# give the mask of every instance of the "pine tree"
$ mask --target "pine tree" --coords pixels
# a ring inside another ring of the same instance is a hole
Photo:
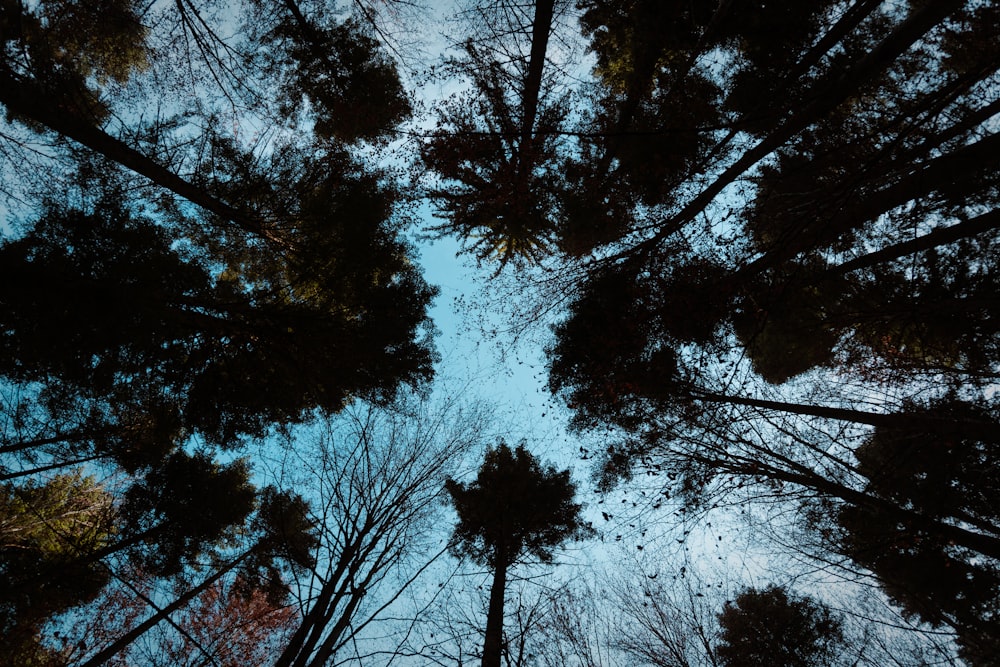
[[[495,448],[489,449],[475,480],[465,485],[450,479],[446,485],[459,518],[452,540],[454,553],[490,568],[493,572],[483,653],[483,667],[499,667],[501,658],[504,599],[509,568],[528,557],[534,557],[544,563],[552,562],[554,549],[567,540],[584,538],[592,531],[580,516],[582,505],[573,502],[575,487],[570,480],[569,471],[557,471],[552,467],[543,468],[523,444],[513,449],[502,442]]]

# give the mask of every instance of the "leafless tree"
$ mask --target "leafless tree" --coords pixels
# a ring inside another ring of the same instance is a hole
[[[487,437],[488,411],[478,405],[467,409],[452,402],[434,410],[415,400],[403,408],[360,405],[348,410],[344,416],[320,426],[312,436],[315,447],[289,451],[285,471],[311,501],[320,537],[316,568],[304,579],[293,583],[303,620],[276,664],[280,666],[327,665],[348,653],[359,658],[366,632],[444,552],[445,546],[433,529],[433,520],[444,507],[440,500],[444,480],[462,460],[464,453]]]

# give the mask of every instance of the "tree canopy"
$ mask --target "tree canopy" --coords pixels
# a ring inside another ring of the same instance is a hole
[[[513,450],[502,442],[494,448],[488,449],[475,480],[464,485],[450,478],[445,485],[459,518],[450,545],[457,555],[470,558],[490,568],[494,572],[482,657],[483,667],[499,667],[501,658],[503,611],[508,568],[527,558],[534,558],[544,563],[552,563],[553,550],[567,540],[584,538],[593,530],[581,517],[581,505],[574,502],[575,487],[569,477],[569,471],[558,471],[553,467],[544,468],[522,443]]]
[[[718,616],[721,629],[720,642],[716,650],[721,663],[727,667],[746,667],[769,665],[785,667],[817,667],[831,664],[843,648],[840,623],[830,610],[810,599],[795,599],[779,588],[772,587],[762,590],[749,589],[740,593],[732,603],[727,603]]]
[[[510,330],[544,340],[548,390],[560,403],[521,421],[566,417],[584,459],[595,456],[597,492],[639,491],[631,525],[602,546],[736,507],[753,516],[764,506],[781,550],[846,586],[874,582],[900,614],[886,624],[949,636],[955,661],[992,666],[1000,644],[1000,470],[995,453],[1000,431],[1000,213],[1000,3],[981,0],[723,0],[693,3],[676,0],[462,0],[449,9],[401,0],[107,0],[0,1],[0,460],[0,628],[23,663],[112,664],[165,637],[156,652],[211,662],[218,634],[192,627],[192,613],[223,623],[224,610],[297,603],[274,659],[296,665],[366,659],[358,640],[446,550],[491,571],[484,664],[500,664],[508,569],[534,561],[549,566],[560,543],[592,534],[567,470],[542,464],[523,446],[490,448],[474,481],[449,480],[462,448],[398,435],[425,422],[405,402],[440,394],[430,309],[439,291],[422,277],[416,244],[451,237],[485,269],[483,290],[511,287],[489,315],[511,320],[489,330],[502,347]],[[763,590],[743,586],[719,617],[719,643],[700,637],[710,663],[821,664],[840,638],[839,616],[780,583]],[[142,601],[96,643],[56,641],[71,615],[131,595]],[[443,487],[459,518],[453,533],[415,537]],[[393,410],[406,418],[366,421],[348,436],[308,437],[331,419],[354,425],[358,410]],[[429,658],[432,649],[410,645],[422,621],[397,617],[396,657]],[[527,633],[540,622],[559,605],[518,602],[516,622]],[[293,459],[320,480],[306,495],[285,476]],[[787,647],[747,630],[763,617],[782,629]],[[633,556],[666,558],[668,540],[637,542]],[[554,437],[543,456],[561,460],[578,446]],[[382,600],[370,593],[391,571],[403,582]],[[454,9],[453,33],[438,41],[435,22]],[[660,642],[693,656],[673,627]],[[442,52],[417,54],[408,48],[426,38]],[[508,661],[529,660],[526,634]]]

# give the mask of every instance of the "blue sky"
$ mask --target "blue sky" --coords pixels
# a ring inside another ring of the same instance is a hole
[[[468,398],[483,399],[496,407],[499,428],[510,434],[505,438],[512,442],[526,439],[530,449],[542,458],[563,467],[579,463],[576,453],[579,445],[564,431],[569,414],[550,394],[545,386],[547,377],[543,344],[549,333],[546,323],[535,324],[529,336],[517,341],[503,335],[491,337],[484,330],[494,328],[502,330],[507,327],[509,314],[502,311],[496,301],[499,296],[489,294],[494,266],[477,267],[473,257],[458,254],[460,246],[459,241],[449,238],[419,242],[419,260],[425,279],[440,290],[430,313],[438,332],[435,342],[440,358],[437,367],[437,389],[447,391],[460,386]],[[423,218],[424,224],[431,225],[435,222],[427,211]],[[517,275],[503,275],[503,281],[517,280]]]

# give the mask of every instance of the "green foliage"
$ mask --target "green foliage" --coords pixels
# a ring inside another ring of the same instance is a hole
[[[39,644],[41,627],[57,614],[94,599],[108,582],[109,573],[101,564],[88,560],[87,556],[101,549],[114,534],[114,515],[111,495],[92,478],[74,472],[57,475],[42,483],[30,481],[20,486],[6,484],[0,487],[0,633],[4,638],[5,652],[18,657],[22,664],[31,664],[44,653]]]
[[[315,409],[338,411],[349,397],[358,393],[390,396],[399,380],[417,382],[430,374],[429,351],[415,339],[432,293],[406,259],[404,249],[384,226],[384,204],[360,184],[320,182],[313,199],[300,199],[301,205],[312,208],[295,240],[302,244],[287,264],[258,255],[237,265],[243,284],[230,271],[213,280],[204,266],[181,255],[165,229],[109,203],[90,214],[74,210],[51,210],[24,237],[1,246],[3,285],[0,290],[0,373],[17,381],[59,381],[71,389],[107,397],[120,412],[134,403],[127,386],[141,386],[176,397],[183,425],[222,445],[232,445],[242,435],[262,436],[271,424],[301,421]],[[338,205],[343,218],[318,215],[324,204],[327,211]],[[161,406],[160,415],[172,420],[169,406]]]
[[[580,517],[581,505],[573,502],[575,487],[570,480],[569,471],[558,471],[553,467],[543,468],[523,444],[513,449],[501,442],[497,447],[489,449],[475,480],[465,485],[450,479],[446,485],[459,518],[452,540],[452,548],[457,555],[470,558],[491,568],[506,567],[529,555],[543,562],[552,562],[552,550],[568,539],[581,539],[593,531]]]
[[[102,86],[113,81],[123,83],[135,72],[148,67],[148,48],[145,42],[146,30],[139,18],[140,3],[135,0],[111,0],[97,4],[80,0],[45,0],[29,5],[19,0],[4,0],[0,5],[0,41],[4,46],[4,53],[0,63],[0,73],[34,80],[63,110],[90,120],[101,120],[107,113],[95,83]]]
[[[665,397],[676,378],[678,357],[669,343],[654,347],[654,341],[662,340],[663,324],[656,306],[644,299],[644,285],[626,269],[608,271],[591,279],[583,293],[570,305],[569,317],[555,328],[557,343],[549,352],[549,387],[554,392],[564,392],[568,403],[577,411],[576,421],[580,425],[593,425],[603,418],[628,427],[638,424],[631,403],[638,396]],[[667,310],[668,317],[683,315]]]
[[[259,592],[267,595],[272,603],[276,604],[285,598],[288,591],[286,575],[289,570],[296,575],[315,566],[317,546],[320,540],[316,523],[310,516],[309,504],[298,494],[268,486],[259,492],[257,498],[257,509],[249,526],[256,539],[255,548],[242,570],[252,576],[243,575],[236,591],[251,596]]]
[[[734,331],[753,362],[754,370],[768,382],[778,384],[815,367],[832,364],[835,347],[842,335],[839,328],[831,325],[829,312],[838,310],[839,285],[828,282],[817,284],[795,284],[789,281],[770,293],[746,295],[733,316]]]
[[[548,253],[556,223],[553,213],[560,187],[556,164],[560,142],[554,134],[568,111],[565,99],[540,99],[530,128],[523,127],[522,113],[526,100],[510,99],[510,75],[469,43],[465,44],[466,58],[451,64],[470,80],[469,90],[444,103],[438,110],[438,132],[420,147],[422,163],[439,178],[428,193],[448,220],[433,231],[458,235],[479,260],[495,259],[501,263],[536,262]]]
[[[143,568],[156,574],[171,575],[180,572],[185,564],[185,559],[194,558],[211,547],[223,544],[242,527],[254,508],[256,499],[255,489],[249,480],[250,472],[247,460],[240,460],[224,465],[214,461],[205,453],[188,454],[179,450],[150,470],[126,492],[122,509],[125,525],[123,536],[125,543],[141,540],[145,547],[138,556]]]
[[[147,30],[142,24],[139,13],[143,6],[134,0],[111,0],[98,5],[77,0],[44,0],[38,3],[39,22],[45,28],[23,38],[40,57],[50,58],[56,67],[79,75],[86,79],[93,77],[102,84],[110,80],[124,83],[136,70],[140,71],[148,65],[145,41]],[[21,25],[31,24],[30,18],[21,15]]]

